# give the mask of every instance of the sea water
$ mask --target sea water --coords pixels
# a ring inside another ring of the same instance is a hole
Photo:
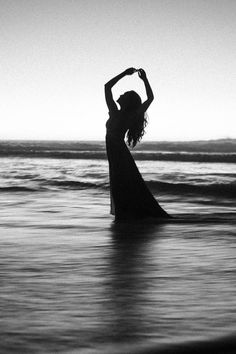
[[[0,353],[54,353],[58,352],[93,353],[136,353],[142,349],[145,353],[147,348],[165,348],[165,345],[213,340],[226,336],[234,338],[236,318],[236,276],[235,261],[236,239],[236,162],[232,152],[230,162],[224,162],[224,156],[218,151],[218,162],[212,162],[212,152],[203,152],[205,162],[199,162],[199,151],[189,159],[189,151],[181,152],[189,161],[169,159],[167,155],[178,156],[176,152],[161,152],[165,159],[160,160],[160,151],[140,149],[137,155],[137,164],[145,180],[162,207],[174,217],[169,223],[142,222],[116,224],[109,212],[109,189],[108,168],[103,143],[37,142],[5,142],[1,144],[0,173],[0,327]]]

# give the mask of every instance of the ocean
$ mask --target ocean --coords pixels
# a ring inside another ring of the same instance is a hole
[[[236,353],[235,331],[236,313],[236,146],[236,140],[218,140],[205,142],[144,142],[133,153],[138,166],[150,189],[162,207],[174,218],[164,223],[141,221],[134,223],[115,223],[110,211],[108,167],[104,142],[36,141],[0,141],[0,317],[0,353],[192,353],[193,348],[201,353],[204,347],[215,353]]]

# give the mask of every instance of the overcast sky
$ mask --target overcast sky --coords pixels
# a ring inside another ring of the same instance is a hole
[[[105,123],[107,119],[107,110],[104,98],[104,83],[112,77],[130,66],[145,68],[154,92],[155,99],[148,111],[149,123],[145,140],[186,140],[236,137],[236,0],[230,0],[0,0],[0,114],[1,120],[0,139],[103,139],[105,134]],[[114,89],[115,99],[125,90],[134,89],[145,99],[145,94],[142,82],[136,75],[123,79]]]

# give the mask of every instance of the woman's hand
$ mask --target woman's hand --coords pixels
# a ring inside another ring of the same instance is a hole
[[[136,70],[136,69],[131,67],[131,68],[126,69],[124,72],[125,75],[131,75],[138,70]]]
[[[141,79],[144,80],[146,79],[146,72],[142,69],[141,68],[138,70],[138,74]]]

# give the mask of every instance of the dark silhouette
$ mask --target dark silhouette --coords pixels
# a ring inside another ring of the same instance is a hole
[[[126,135],[128,145],[134,147],[142,138],[147,121],[145,115],[145,113],[154,98],[153,93],[144,70],[142,69],[137,70],[133,68],[129,68],[109,81],[105,85],[105,95],[106,101],[109,111],[109,118],[106,124],[107,129],[106,140],[106,146],[109,165],[110,186],[111,206],[111,214],[115,215],[116,220],[125,220],[145,218],[149,217],[162,218],[168,218],[169,216],[159,205],[147,187],[124,140]],[[147,95],[147,99],[143,104],[139,95],[134,91],[127,92],[120,96],[117,101],[120,106],[119,110],[112,96],[112,87],[122,78],[127,75],[131,75],[137,71],[139,76],[143,80]]]

